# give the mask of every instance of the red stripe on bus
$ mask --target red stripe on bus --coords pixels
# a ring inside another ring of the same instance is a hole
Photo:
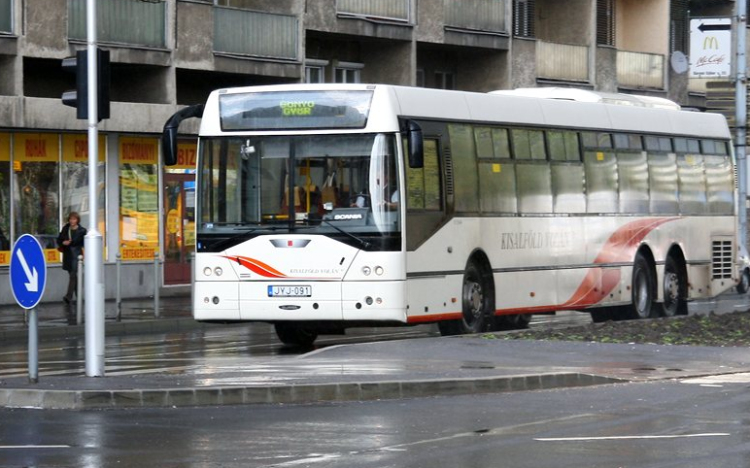
[[[527,307],[508,309],[499,309],[495,311],[494,316],[549,312],[560,310],[574,310],[596,304],[606,297],[619,284],[621,276],[619,269],[608,269],[600,267],[590,269],[577,289],[567,301],[559,305]],[[613,233],[604,245],[594,261],[595,264],[618,263],[629,262],[634,258],[636,250],[646,236],[662,224],[679,219],[675,217],[640,220],[626,224]],[[407,318],[407,323],[422,323],[446,320],[455,320],[463,318],[461,313],[423,315]]]
[[[258,260],[252,258],[240,256],[230,256],[225,258],[236,261],[244,267],[261,276],[269,278],[287,278],[287,276],[264,263]]]
[[[678,219],[674,218],[664,218],[640,220],[629,223],[620,228],[611,235],[594,261],[595,264],[630,262],[634,257],[636,249],[647,235],[662,224]],[[565,302],[558,307],[563,308],[579,308],[594,305],[610,294],[619,283],[621,278],[620,269],[591,268],[588,272],[574,294]]]
[[[435,314],[428,315],[412,316],[407,318],[407,323],[425,323],[437,321],[450,320],[457,320],[462,318],[463,314],[460,312],[451,313]]]

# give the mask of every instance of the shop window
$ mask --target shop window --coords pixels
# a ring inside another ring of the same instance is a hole
[[[77,212],[81,218],[81,225],[88,229],[91,227],[90,218],[88,159],[88,136],[81,134],[64,134],[63,139],[62,164],[61,168],[62,184],[61,215],[62,214],[61,224],[66,224],[69,212]],[[106,202],[105,179],[106,175],[105,168],[106,140],[104,136],[100,135],[98,141],[97,191],[98,195],[97,206],[97,229],[106,240],[105,218]]]
[[[60,184],[59,163],[59,135],[53,134],[23,133],[14,135],[13,167],[15,212],[14,217],[14,231],[16,235],[31,234],[37,238],[45,252],[48,261],[59,261],[59,256],[55,246],[60,225],[59,210],[59,190]]]
[[[9,256],[11,232],[10,225],[10,208],[11,204],[10,189],[11,172],[10,167],[10,134],[4,133],[0,133],[0,265],[5,265],[9,264],[10,257]]]
[[[120,185],[120,228],[121,254],[123,260],[152,260],[159,247],[158,172],[157,168],[158,138],[138,138],[124,137],[119,139]]]

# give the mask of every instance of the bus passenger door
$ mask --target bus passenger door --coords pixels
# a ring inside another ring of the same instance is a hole
[[[447,195],[452,195],[452,189],[446,181],[451,179],[451,174],[445,174],[445,158],[448,152],[445,143],[447,139],[447,129],[442,125],[420,122],[424,137],[424,164],[422,168],[410,168],[407,155],[405,155],[406,221],[406,252],[413,252],[443,225],[446,219],[447,203]]]

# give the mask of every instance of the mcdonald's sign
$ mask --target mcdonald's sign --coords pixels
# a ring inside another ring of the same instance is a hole
[[[708,36],[704,38],[703,43],[703,50],[719,50],[719,40],[714,36]]]
[[[729,77],[731,73],[732,22],[731,18],[690,18],[690,50],[688,54],[690,59],[689,72],[691,78],[716,78]]]

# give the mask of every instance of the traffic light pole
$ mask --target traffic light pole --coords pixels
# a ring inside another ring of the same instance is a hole
[[[103,246],[102,234],[98,231],[98,183],[97,179],[98,159],[98,84],[97,80],[98,62],[96,28],[96,0],[87,0],[86,4],[88,80],[88,119],[89,221],[89,228],[84,240],[85,256],[84,268],[85,308],[85,348],[86,376],[91,377],[103,377],[105,373],[105,318],[104,295]]]
[[[739,200],[738,207],[738,241],[743,245],[747,246],[747,194],[748,182],[746,145],[747,141],[747,73],[746,41],[747,29],[747,0],[736,0],[735,5],[735,22],[736,26],[735,35],[736,70],[736,107],[736,131],[735,152],[737,163],[738,185],[738,196]]]

